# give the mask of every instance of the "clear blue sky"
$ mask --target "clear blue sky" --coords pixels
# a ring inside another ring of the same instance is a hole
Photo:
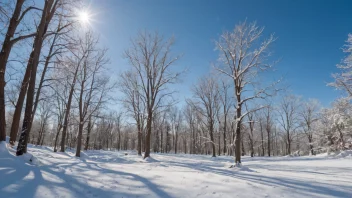
[[[275,33],[278,39],[271,48],[274,53],[274,57],[282,60],[277,66],[278,74],[284,76],[286,81],[293,93],[308,98],[318,98],[325,107],[341,94],[325,84],[332,81],[331,74],[337,72],[336,65],[344,56],[341,50],[348,33],[352,33],[352,1],[316,0],[269,0],[265,1],[257,0],[242,1],[231,0],[103,0],[89,0],[91,12],[95,13],[94,20],[92,24],[94,30],[101,34],[102,44],[110,49],[111,65],[112,72],[117,73],[127,68],[127,63],[122,57],[123,50],[128,48],[130,39],[140,30],[158,31],[166,36],[175,35],[176,41],[175,52],[185,54],[177,66],[182,67],[189,67],[190,70],[178,87],[180,91],[180,99],[191,96],[190,86],[195,83],[200,76],[207,73],[211,69],[210,63],[216,61],[218,55],[214,48],[214,42],[224,30],[232,30],[237,23],[244,20],[251,21],[257,21],[258,25],[265,26],[265,34]]]

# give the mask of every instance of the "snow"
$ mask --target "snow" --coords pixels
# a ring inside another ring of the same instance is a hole
[[[133,151],[124,152],[110,151],[87,151],[81,154],[83,158],[76,158],[74,150],[63,153],[59,152],[55,153],[48,147],[38,147],[30,145],[28,149],[29,153],[26,157],[20,158],[14,156],[14,150],[0,142],[0,197],[81,197],[88,198],[100,197],[104,198],[117,197],[264,197],[352,197],[352,164],[351,151],[345,151],[337,154],[299,157],[244,157],[241,167],[228,168],[233,164],[233,157],[223,156],[214,158],[202,155],[170,154],[152,154],[151,158],[144,159]],[[32,159],[30,163],[28,156]]]

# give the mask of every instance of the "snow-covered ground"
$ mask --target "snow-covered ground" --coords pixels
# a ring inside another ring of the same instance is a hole
[[[81,158],[75,158],[73,152],[61,153],[54,153],[51,148],[30,146],[29,151],[34,157],[29,156],[18,158],[14,156],[13,150],[7,151],[4,145],[0,145],[0,197],[6,198],[17,197],[25,198],[34,197],[82,197],[86,198],[93,197],[183,197],[300,197],[352,197],[352,152],[330,156],[323,155],[312,157],[253,157],[244,157],[243,163],[247,168],[237,169],[229,169],[233,158],[225,156],[213,158],[209,156],[173,154],[153,154],[153,159],[144,160],[133,152],[128,153],[111,151],[89,151],[83,154]],[[31,158],[32,162],[27,162]]]

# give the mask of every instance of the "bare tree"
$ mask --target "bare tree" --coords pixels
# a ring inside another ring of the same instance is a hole
[[[210,142],[212,146],[212,157],[216,157],[215,143],[214,138],[214,132],[218,113],[220,109],[219,93],[218,88],[218,84],[213,77],[205,77],[200,79],[197,85],[193,87],[192,91],[194,96],[194,102],[190,102],[194,107],[196,111],[202,115],[204,119],[202,119],[203,123],[207,128],[210,138]]]
[[[63,126],[61,140],[60,146],[61,145],[60,151],[63,152],[65,151],[65,145],[66,135],[68,127],[72,103],[73,98],[78,76],[81,66],[84,62],[88,55],[93,49],[93,44],[97,44],[92,41],[92,32],[87,32],[83,38],[79,38],[75,48],[70,49],[70,56],[65,57],[65,60],[60,61],[60,64],[63,66],[62,71],[64,71],[66,75],[67,84],[67,88],[69,91],[67,96],[67,100],[65,102],[65,114],[63,120]]]
[[[40,54],[45,36],[48,29],[49,24],[60,4],[60,0],[46,0],[44,6],[40,22],[38,26],[33,45],[33,49],[30,55],[29,61],[27,67],[30,68],[30,79],[28,83],[28,88],[27,93],[25,113],[22,128],[21,134],[17,148],[16,155],[21,155],[26,152],[29,133],[31,126],[32,115],[33,107],[33,103],[35,86],[37,71],[37,66],[38,68]]]
[[[16,0],[16,4],[9,22],[7,31],[4,37],[4,41],[2,43],[2,47],[0,53],[0,141],[5,141],[6,137],[6,133],[5,128],[6,124],[5,103],[5,86],[6,84],[5,79],[6,67],[11,50],[15,43],[21,40],[32,37],[36,35],[35,33],[25,34],[27,35],[21,35],[14,38],[17,28],[27,13],[31,10],[38,9],[32,6],[30,6],[22,11],[25,0]]]
[[[196,115],[195,110],[193,104],[187,102],[186,106],[185,106],[183,111],[184,113],[184,117],[187,123],[190,133],[190,144],[189,142],[190,148],[190,154],[195,154],[196,152],[196,127],[195,129],[196,121]]]
[[[42,101],[39,107],[40,114],[39,112],[40,118],[40,123],[39,134],[37,138],[37,142],[36,145],[42,145],[42,143],[44,139],[46,132],[48,125],[47,127],[51,114],[51,105],[49,101]]]
[[[87,129],[87,133],[85,145],[84,150],[88,150],[89,146],[90,139],[91,133],[92,130],[94,126],[94,122],[92,120],[92,115],[90,115],[88,119]]]
[[[176,155],[177,151],[178,137],[182,122],[182,115],[180,111],[177,107],[171,107],[169,110],[169,114],[171,126],[172,134],[174,139],[173,144],[174,150]]]
[[[313,142],[313,132],[314,134],[313,128],[313,124],[318,121],[319,114],[318,109],[319,111],[319,103],[317,100],[311,99],[306,102],[305,101],[302,105],[301,112],[300,110],[299,115],[303,118],[302,121],[303,121],[302,124],[303,130],[307,137],[311,155],[314,155]]]
[[[141,94],[142,94],[141,85],[138,74],[131,71],[128,71],[123,73],[120,77],[120,89],[124,95],[124,96],[122,100],[124,106],[134,119],[136,123],[138,136],[137,134],[138,141],[137,146],[138,155],[142,155],[142,135],[144,126],[145,118],[145,108],[146,108],[144,99]]]
[[[144,159],[150,156],[150,147],[152,127],[153,118],[154,114],[158,108],[162,107],[167,97],[171,97],[173,92],[167,90],[167,85],[175,83],[181,73],[177,72],[173,72],[172,67],[179,56],[172,57],[171,50],[173,43],[173,38],[166,41],[157,33],[152,34],[150,33],[144,32],[139,34],[138,38],[132,41],[132,46],[129,50],[125,51],[125,56],[132,67],[132,71],[137,73],[138,79],[140,80],[141,92],[141,96],[145,102],[146,112],[146,128],[145,151]]]
[[[262,99],[272,95],[275,93],[275,89],[273,89],[277,82],[270,84],[261,82],[259,87],[259,74],[269,70],[272,68],[272,64],[266,63],[266,59],[271,54],[267,52],[269,45],[275,41],[273,34],[267,39],[260,43],[260,38],[263,32],[264,28],[260,28],[254,23],[248,24],[244,22],[236,26],[234,30],[230,32],[226,32],[222,34],[219,40],[215,45],[220,53],[219,59],[221,64],[215,68],[219,71],[219,72],[231,78],[233,82],[236,104],[236,118],[234,121],[234,126],[236,133],[234,142],[235,144],[235,161],[236,165],[241,165],[241,124],[243,119],[248,113],[256,111],[264,107],[255,107],[243,113],[243,105],[247,102],[257,99]],[[252,93],[252,95],[245,94],[243,92]]]
[[[278,121],[279,123],[282,127],[285,133],[286,154],[288,155],[291,154],[291,145],[294,137],[294,133],[295,133],[298,126],[299,119],[298,115],[299,111],[299,98],[295,96],[291,95],[284,97],[278,107]]]
[[[271,147],[272,141],[271,143],[272,137],[272,131],[274,123],[273,120],[273,107],[270,105],[268,105],[264,110],[263,108],[264,113],[265,123],[265,128],[267,135],[267,151],[269,158],[271,155]]]
[[[226,135],[228,131],[228,124],[227,122],[229,117],[229,113],[232,105],[232,101],[230,96],[229,89],[231,87],[229,83],[223,80],[221,81],[221,85],[219,85],[219,96],[221,104],[222,113],[223,117],[223,153],[225,154],[227,150],[227,146]],[[220,137],[219,138],[220,140]]]
[[[255,121],[255,117],[253,112],[251,112],[247,114],[247,118],[249,125],[248,137],[249,143],[250,154],[252,158],[254,155],[254,146],[255,142],[254,131]],[[246,111],[250,111],[247,109],[249,109],[247,104],[245,104]]]
[[[63,125],[63,121],[65,113],[65,101],[64,99],[67,92],[65,90],[66,90],[64,86],[64,91],[63,92],[59,92],[59,83],[55,83],[54,98],[55,96],[55,109],[54,113],[56,116],[57,117],[56,122],[57,122],[56,133],[54,143],[54,152],[58,151],[57,150],[57,143],[60,132],[62,129]],[[63,93],[63,97],[62,98],[61,93]]]
[[[80,158],[80,153],[82,144],[82,140],[83,128],[85,124],[91,115],[97,111],[106,101],[108,92],[113,88],[109,86],[109,78],[100,74],[106,69],[104,68],[109,61],[106,57],[106,49],[98,49],[97,46],[98,40],[94,38],[92,34],[86,34],[85,45],[88,46],[88,52],[86,57],[84,58],[79,70],[78,87],[77,94],[75,95],[78,103],[79,115],[79,125],[77,140],[76,156]]]
[[[121,142],[122,134],[121,136],[122,130],[121,132],[122,124],[122,115],[123,115],[121,111],[120,113],[116,113],[115,118],[115,125],[117,132],[117,139],[118,137],[117,144],[117,149],[120,150],[121,148],[121,144],[122,140]]]
[[[42,93],[42,87],[47,86],[49,85],[44,83],[54,80],[46,77],[49,69],[49,65],[51,64],[54,57],[59,55],[65,51],[64,49],[67,47],[68,42],[63,37],[70,31],[66,29],[70,26],[71,22],[64,22],[60,16],[58,24],[54,31],[49,33],[52,37],[48,36],[49,47],[48,52],[44,59],[43,69],[42,71],[40,80],[36,89],[35,97],[33,107],[32,118],[31,122],[33,121],[38,104],[40,100],[40,97]],[[31,68],[27,67],[22,83],[17,101],[12,123],[11,127],[10,142],[12,145],[16,141],[22,109],[28,85],[29,79],[30,69]]]

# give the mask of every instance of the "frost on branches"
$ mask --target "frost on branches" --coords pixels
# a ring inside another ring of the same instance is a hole
[[[346,53],[346,57],[340,62],[342,63],[337,65],[337,66],[341,71],[341,73],[333,74],[334,79],[335,77],[335,82],[327,84],[329,85],[338,88],[336,89],[341,89],[346,91],[351,98],[352,94],[352,34],[349,34],[345,46],[344,44],[343,52]]]

